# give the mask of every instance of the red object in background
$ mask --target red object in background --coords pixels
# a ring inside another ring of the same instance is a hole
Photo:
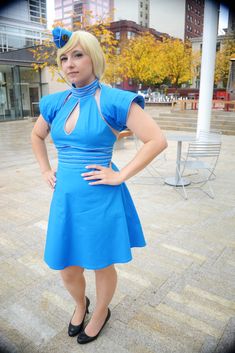
[[[214,99],[219,99],[226,100],[226,101],[230,100],[230,96],[229,92],[227,92],[224,90],[216,90],[218,91],[214,91],[213,98]]]

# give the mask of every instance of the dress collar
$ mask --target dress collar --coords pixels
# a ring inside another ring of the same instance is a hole
[[[74,98],[80,99],[80,98],[89,96],[94,95],[97,89],[100,85],[99,80],[97,79],[88,85],[81,87],[78,88],[73,84],[71,91]]]

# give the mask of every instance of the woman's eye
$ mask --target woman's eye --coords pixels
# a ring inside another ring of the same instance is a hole
[[[75,57],[82,57],[84,55],[82,53],[79,53],[75,54]]]
[[[61,59],[61,62],[67,60],[67,58],[65,57],[61,57],[60,61]]]

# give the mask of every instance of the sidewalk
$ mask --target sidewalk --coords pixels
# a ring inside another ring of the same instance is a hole
[[[104,331],[97,341],[85,346],[79,346],[74,338],[67,337],[67,325],[74,309],[74,304],[63,286],[58,272],[49,269],[42,260],[50,201],[52,192],[41,178],[37,164],[31,150],[30,135],[33,123],[29,121],[12,122],[0,123],[0,143],[1,147],[0,168],[0,247],[1,257],[0,352],[23,353],[76,353],[83,352],[94,353],[218,353],[227,352],[230,344],[234,342],[235,322],[235,144],[235,136],[223,136],[222,150],[213,184],[215,195],[214,201],[199,190],[188,192],[189,200],[184,200],[182,196],[171,187],[164,184],[164,177],[174,175],[175,169],[176,143],[170,141],[166,154],[166,161],[160,156],[153,165],[132,179],[127,183],[134,200],[143,225],[148,247],[133,250],[133,261],[127,264],[117,266],[119,277],[118,288],[111,306],[112,316]],[[114,153],[114,162],[121,168],[136,152],[134,141],[130,138],[124,141],[124,148],[118,145]],[[87,285],[87,294],[91,300],[91,311],[94,307],[95,297],[94,275],[92,271],[86,271]],[[52,164],[56,168],[56,151],[48,139],[48,149]]]

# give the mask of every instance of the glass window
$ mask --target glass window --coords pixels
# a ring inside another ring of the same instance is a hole
[[[63,0],[63,4],[64,6],[69,5],[70,5],[74,2],[71,0]]]
[[[35,11],[39,11],[39,7],[38,6],[34,6],[30,5],[30,10]]]
[[[0,65],[0,79],[1,83],[0,88],[0,120],[13,120],[20,119],[27,116],[33,116],[33,112],[35,112],[35,116],[38,115],[37,109],[38,107],[40,87],[40,76],[39,72],[35,72],[31,67],[23,67],[7,65]]]
[[[61,7],[62,5],[62,0],[54,0],[55,8],[57,7]]]
[[[120,40],[120,32],[116,32],[115,34],[115,38],[116,40]]]
[[[20,67],[20,82],[21,88],[22,104],[23,116],[38,116],[39,114],[39,89],[40,85],[39,84],[40,80],[39,73],[32,69],[33,68],[24,67]]]
[[[61,8],[59,9],[55,9],[55,18],[57,19],[62,18],[62,9]]]
[[[71,5],[67,6],[66,6],[62,9],[64,9],[64,13],[65,12],[73,10],[73,6]]]

